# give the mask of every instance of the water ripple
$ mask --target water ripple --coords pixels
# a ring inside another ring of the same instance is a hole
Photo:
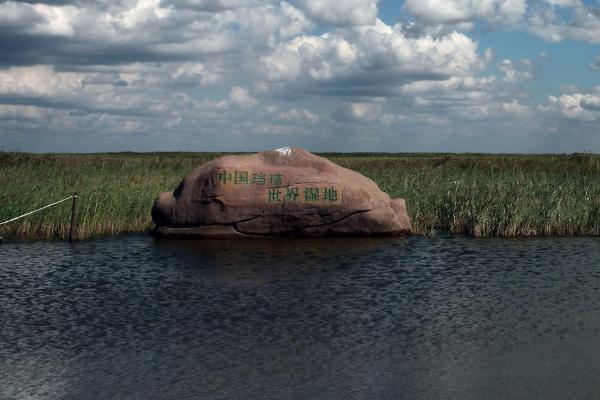
[[[485,398],[542,399],[586,398],[599,392],[600,352],[597,339],[600,328],[600,241],[591,238],[506,240],[450,238],[236,241],[156,241],[146,236],[122,236],[78,243],[42,242],[11,242],[0,245],[0,399],[278,399],[282,398],[477,399]]]

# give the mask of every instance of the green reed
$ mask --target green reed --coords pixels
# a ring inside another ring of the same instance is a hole
[[[600,235],[600,156],[583,154],[561,155],[390,154],[323,154],[333,161],[368,176],[393,197],[405,197],[415,233],[425,234],[447,233],[480,237],[507,236]],[[216,153],[127,153],[105,154],[48,154],[0,153],[0,222],[65,197],[74,191],[78,192],[79,238],[118,233],[148,231],[153,227],[150,212],[154,199],[160,192],[173,190],[182,178],[195,167],[220,155]],[[70,201],[59,205],[18,221],[0,227],[0,236],[24,238],[65,238],[69,228]]]

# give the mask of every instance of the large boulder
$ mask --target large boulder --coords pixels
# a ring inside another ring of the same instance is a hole
[[[392,199],[371,180],[355,171],[349,170],[297,147],[293,147],[247,155],[224,156],[203,164],[188,175],[173,193],[161,193],[156,200],[151,214],[156,225],[155,233],[159,236],[176,237],[220,238],[246,237],[250,238],[294,236],[309,237],[332,236],[369,236],[406,235],[411,233],[411,226],[404,199]]]

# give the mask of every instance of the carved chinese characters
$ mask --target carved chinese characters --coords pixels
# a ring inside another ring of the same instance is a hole
[[[324,183],[312,183],[286,184],[282,173],[278,171],[271,173],[266,173],[262,171],[254,171],[230,169],[218,169],[216,176],[216,182],[218,186],[223,187],[233,188],[245,186],[254,186],[256,190],[260,192],[262,197],[269,203],[294,203],[328,205],[340,205],[342,193],[341,189],[338,184]]]

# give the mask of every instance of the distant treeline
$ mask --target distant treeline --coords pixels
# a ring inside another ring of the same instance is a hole
[[[368,176],[393,197],[405,197],[414,229],[419,234],[452,234],[482,237],[507,236],[575,236],[600,234],[600,156],[587,154],[555,155],[423,154],[352,153],[322,153],[330,160]],[[79,192],[79,238],[127,232],[145,232],[153,228],[150,212],[154,199],[160,192],[174,190],[182,178],[195,167],[223,153],[121,153],[99,154],[40,154],[0,152],[0,222],[60,199],[75,191]],[[7,238],[64,238],[68,234],[70,205],[65,203],[18,221],[0,227],[0,236]]]

